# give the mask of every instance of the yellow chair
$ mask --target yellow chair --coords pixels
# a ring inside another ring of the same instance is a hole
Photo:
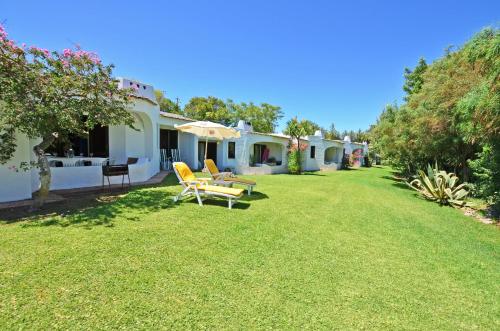
[[[219,197],[228,199],[228,206],[230,210],[236,201],[243,196],[243,190],[235,188],[221,186],[209,185],[210,178],[197,178],[190,169],[184,162],[173,162],[173,168],[180,184],[185,188],[179,195],[175,197],[174,201],[178,202],[181,198],[194,195],[197,199],[200,206],[203,206],[202,200],[202,196],[207,197]]]
[[[232,172],[220,172],[216,165],[212,159],[205,159],[205,166],[208,170],[215,183],[226,185],[232,187],[233,184],[238,184],[247,186],[248,195],[250,195],[253,189],[257,182],[250,180],[241,178],[234,176]]]

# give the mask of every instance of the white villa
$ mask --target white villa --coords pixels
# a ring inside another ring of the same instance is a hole
[[[131,182],[144,182],[159,173],[163,166],[169,166],[164,157],[173,155],[186,163],[193,169],[202,169],[205,144],[205,139],[190,134],[177,131],[175,125],[183,124],[194,120],[175,114],[161,112],[159,106],[156,102],[153,86],[122,78],[119,86],[126,87],[135,86],[137,90],[131,110],[135,118],[135,127],[138,131],[125,126],[98,127],[91,131],[86,138],[74,137],[70,143],[75,157],[65,157],[66,152],[62,146],[56,146],[50,151],[51,171],[52,177],[51,190],[98,186],[102,185],[102,163],[109,158],[111,164],[122,164],[127,163],[128,158],[136,158],[137,162],[129,165]],[[221,170],[228,168],[238,174],[270,174],[287,172],[287,148],[290,138],[281,134],[268,134],[253,132],[251,125],[240,120],[237,128],[241,133],[241,137],[237,139],[208,142],[207,157],[213,159]],[[16,138],[18,146],[13,158],[6,165],[0,165],[0,202],[22,200],[32,198],[32,193],[39,189],[38,169],[14,171],[12,167],[18,167],[21,162],[29,162],[36,159],[32,150],[37,141],[28,139],[25,135],[18,134]],[[345,141],[324,139],[319,131],[315,135],[302,138],[307,147],[303,161],[303,169],[308,171],[334,169],[339,168],[343,155],[355,153],[362,163],[362,157],[368,153],[367,143],[352,142],[346,137]],[[110,177],[111,183],[121,183],[121,177]]]

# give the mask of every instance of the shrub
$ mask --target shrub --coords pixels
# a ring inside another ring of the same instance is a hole
[[[477,159],[469,161],[469,165],[472,171],[472,178],[474,181],[474,195],[487,201],[497,213],[500,213],[500,138],[492,144],[487,144],[483,147],[481,152],[477,154]]]
[[[418,177],[407,184],[412,188],[419,192],[423,197],[431,201],[435,201],[441,205],[449,205],[455,207],[463,207],[468,205],[465,199],[469,192],[464,188],[468,185],[465,183],[458,185],[459,178],[455,174],[438,170],[437,163],[434,169],[428,164],[427,174],[421,170],[418,171]]]
[[[301,172],[300,155],[300,151],[297,150],[293,150],[289,152],[288,159],[288,169],[291,174],[300,174]]]
[[[341,168],[342,170],[346,170],[349,169],[350,165],[351,165],[350,160],[350,159],[349,155],[345,154],[344,154],[342,158],[341,164]]]
[[[372,165],[371,161],[368,155],[367,155],[365,156],[364,157],[364,167],[371,167]]]

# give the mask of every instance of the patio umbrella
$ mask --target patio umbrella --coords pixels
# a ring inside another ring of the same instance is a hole
[[[216,123],[208,121],[197,121],[179,125],[175,125],[175,128],[180,131],[190,133],[200,137],[206,137],[205,153],[204,157],[205,161],[207,157],[208,141],[209,138],[214,138],[218,140],[233,138],[240,138],[240,133],[238,130]]]

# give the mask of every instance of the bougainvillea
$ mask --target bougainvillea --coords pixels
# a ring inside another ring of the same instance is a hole
[[[134,119],[128,109],[131,90],[118,88],[118,83],[112,76],[113,65],[103,65],[96,53],[83,50],[78,46],[73,49],[68,48],[61,51],[51,51],[35,46],[28,47],[24,44],[19,45],[10,38],[2,25],[0,25],[0,159],[0,163],[5,163],[11,159],[16,148],[16,132],[27,136],[31,139],[42,139],[34,148],[41,179],[40,203],[48,193],[50,185],[50,170],[44,151],[59,137],[66,137],[71,134],[83,135],[97,125],[112,125],[125,124],[132,125]]]

